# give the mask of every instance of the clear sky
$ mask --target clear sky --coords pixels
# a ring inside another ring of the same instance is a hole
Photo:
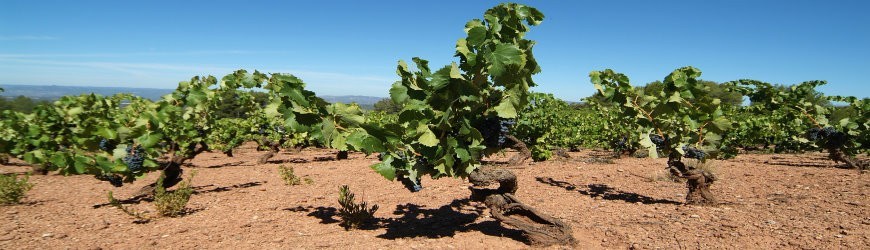
[[[238,68],[294,74],[306,81],[308,88],[322,95],[351,95],[388,96],[389,86],[398,78],[395,74],[396,62],[418,56],[431,61],[430,65],[435,68],[453,61],[454,46],[468,20],[479,17],[497,1],[151,1],[83,1],[2,0],[0,4],[0,84],[39,84],[171,88],[195,75],[225,75]],[[543,71],[535,77],[536,91],[552,93],[565,100],[576,101],[595,92],[588,80],[589,71],[610,68],[628,75],[636,86],[661,79],[676,68],[691,65],[701,69],[705,80],[725,81],[747,78],[782,84],[793,84],[808,80],[827,80],[829,84],[820,88],[825,94],[869,97],[870,93],[870,1],[813,1],[801,0],[767,1],[734,0],[730,1],[520,1],[540,9],[547,16],[541,25],[533,28],[527,37],[538,42],[533,51]]]

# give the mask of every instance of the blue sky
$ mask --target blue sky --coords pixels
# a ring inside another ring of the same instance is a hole
[[[418,56],[431,61],[433,68],[452,62],[456,40],[464,35],[462,27],[468,20],[479,17],[498,1],[41,1],[3,0],[0,4],[0,84],[40,84],[169,88],[195,75],[223,75],[240,68],[295,74],[307,82],[308,88],[322,95],[355,95],[388,96],[388,88],[397,78],[395,74],[396,62]],[[702,78],[719,82],[747,78],[775,83],[792,84],[808,80],[827,80],[829,84],[819,89],[829,95],[870,96],[870,86],[865,75],[870,68],[870,1],[748,1],[519,1],[538,8],[546,15],[544,22],[529,33],[528,38],[538,41],[534,53],[543,70],[536,78],[536,91],[552,93],[565,100],[576,101],[595,92],[587,77],[589,71],[610,68],[628,75],[636,86],[661,79],[676,68],[691,65],[703,70]]]

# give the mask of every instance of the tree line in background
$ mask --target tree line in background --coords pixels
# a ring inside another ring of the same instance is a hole
[[[10,97],[4,97],[0,96],[0,111],[6,110],[10,110],[18,112],[29,113],[37,106],[50,104],[53,101],[45,100],[39,100],[33,99],[29,97],[24,96]]]

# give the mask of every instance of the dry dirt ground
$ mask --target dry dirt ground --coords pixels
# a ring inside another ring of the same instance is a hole
[[[248,145],[231,158],[215,153],[206,153],[196,158],[185,172],[197,172],[192,184],[196,191],[188,205],[189,212],[181,217],[156,219],[143,224],[111,206],[93,207],[107,202],[106,193],[111,190],[119,198],[129,197],[141,187],[156,180],[156,172],[134,183],[117,188],[88,176],[37,175],[30,177],[34,187],[20,205],[0,206],[0,249],[187,249],[192,248],[247,249],[329,248],[352,249],[528,249],[516,231],[499,225],[484,206],[468,200],[468,182],[460,179],[444,178],[436,180],[424,178],[422,192],[410,193],[398,182],[387,181],[368,167],[378,158],[353,152],[348,160],[336,161],[315,159],[334,155],[334,150],[308,149],[296,154],[280,153],[271,164],[255,165],[259,153]],[[719,179],[711,188],[722,204],[715,206],[683,206],[685,185],[663,179],[664,159],[622,158],[611,164],[588,160],[605,152],[585,151],[572,153],[573,159],[524,164],[515,169],[520,184],[517,196],[526,203],[571,224],[579,244],[572,246],[553,246],[549,248],[604,249],[867,249],[870,244],[870,174],[839,168],[821,154],[785,155],[743,155],[729,161],[714,161]],[[347,231],[340,226],[336,215],[338,188],[345,183],[358,197],[380,206],[378,224],[372,228]],[[282,165],[294,167],[297,175],[312,179],[313,183],[294,186],[284,185],[277,169]],[[30,168],[21,166],[0,166],[1,173],[22,173]],[[153,204],[146,201],[129,206],[154,214]]]

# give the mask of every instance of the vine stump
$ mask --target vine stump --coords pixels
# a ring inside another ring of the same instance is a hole
[[[507,135],[505,136],[510,142],[511,147],[518,151],[518,154],[512,157],[508,162],[509,165],[517,165],[522,163],[532,157],[531,151],[526,144],[517,138],[512,135]]]
[[[469,179],[474,186],[470,188],[472,192],[471,199],[478,201],[482,201],[490,210],[493,217],[504,224],[522,231],[522,235],[526,238],[529,245],[536,246],[563,245],[573,245],[577,241],[573,238],[571,227],[567,224],[558,219],[542,213],[518,200],[514,195],[518,187],[516,177],[513,173],[507,170],[486,168],[476,170],[469,175]],[[496,183],[500,184],[497,189],[475,188],[488,186]]]

